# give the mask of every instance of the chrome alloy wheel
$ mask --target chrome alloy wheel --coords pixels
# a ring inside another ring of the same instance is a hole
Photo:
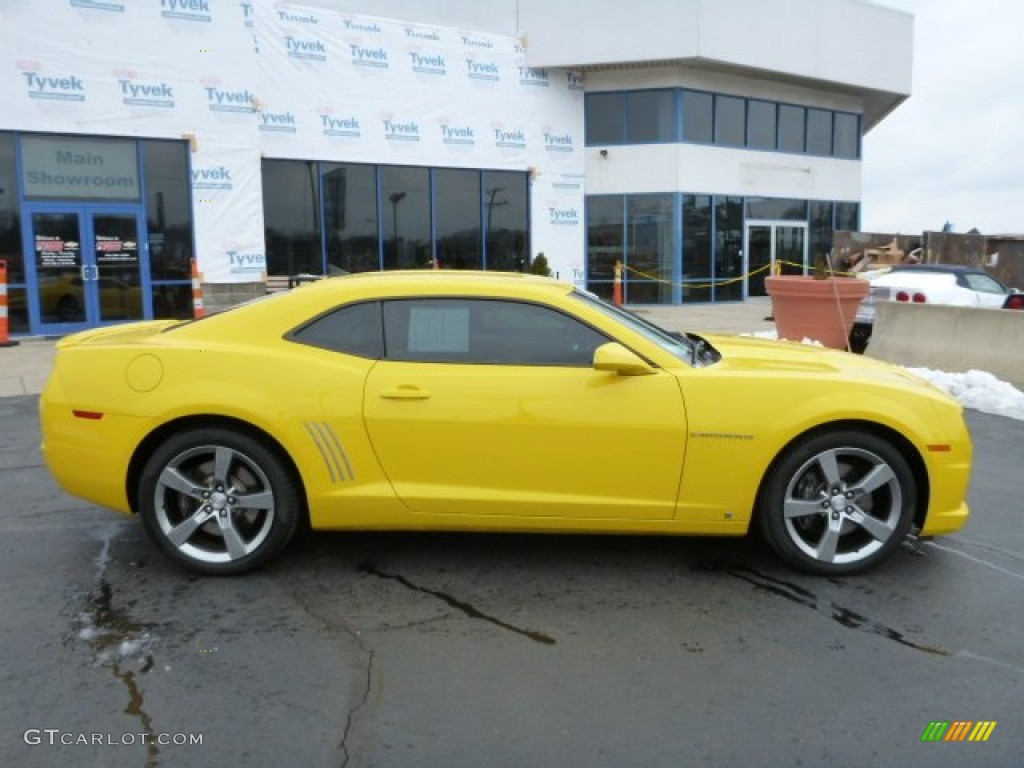
[[[846,445],[822,450],[805,461],[792,476],[784,491],[783,514],[785,530],[792,544],[805,555],[820,563],[842,565],[863,562],[879,552],[903,526],[904,493],[899,473],[883,458],[873,451]]]
[[[153,501],[156,522],[167,541],[189,560],[213,564],[237,561],[258,550],[273,529],[275,518],[275,498],[271,482],[256,461],[241,451],[224,445],[196,445],[182,451],[165,463],[156,478]]]

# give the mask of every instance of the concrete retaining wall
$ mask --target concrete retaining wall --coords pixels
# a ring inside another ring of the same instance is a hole
[[[973,369],[986,371],[1020,388],[1024,388],[1024,311],[881,302],[876,305],[874,327],[866,356],[911,367],[925,367],[951,372],[962,372]]]

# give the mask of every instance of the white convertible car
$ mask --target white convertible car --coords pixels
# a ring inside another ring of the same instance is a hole
[[[913,265],[897,265],[886,271],[862,278],[871,281],[871,291],[859,308],[850,340],[854,351],[862,353],[870,337],[877,303],[887,301],[998,308],[1003,307],[1008,295],[1017,292],[980,269],[966,266],[939,264],[917,264]]]

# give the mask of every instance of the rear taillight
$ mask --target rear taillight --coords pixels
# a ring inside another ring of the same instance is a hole
[[[1020,310],[1024,309],[1024,294],[1015,294],[1008,296],[1003,308]]]
[[[918,292],[911,294],[906,291],[900,290],[895,295],[895,300],[898,302],[910,302],[922,304],[927,302],[927,298],[925,294]]]

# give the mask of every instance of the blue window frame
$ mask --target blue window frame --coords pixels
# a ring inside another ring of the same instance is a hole
[[[676,88],[590,93],[585,96],[585,141],[588,146],[677,142],[695,143],[859,160],[862,119],[858,114],[733,95]]]

